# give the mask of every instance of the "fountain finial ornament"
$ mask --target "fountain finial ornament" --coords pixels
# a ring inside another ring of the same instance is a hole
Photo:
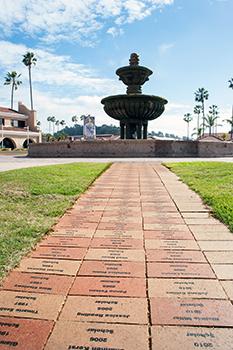
[[[139,65],[139,55],[135,53],[132,53],[130,56],[129,62],[130,66],[135,66]]]

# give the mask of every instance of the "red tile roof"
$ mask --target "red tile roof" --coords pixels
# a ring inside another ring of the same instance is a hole
[[[0,107],[0,112],[15,113],[21,114],[17,111],[9,108],[4,107]]]

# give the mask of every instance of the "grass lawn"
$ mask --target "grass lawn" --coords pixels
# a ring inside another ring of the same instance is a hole
[[[212,208],[214,216],[219,219],[228,226],[233,233],[233,163],[213,162],[185,162],[183,163],[167,163],[166,166],[180,177],[182,181],[189,185],[189,187],[198,193],[202,198],[204,202]]]
[[[51,227],[66,210],[71,207],[77,197],[86,190],[91,183],[108,167],[108,164],[86,163],[72,163],[74,164],[57,165],[38,167],[2,172],[0,172],[0,278],[4,276],[7,271],[11,269],[18,263],[22,256],[32,249],[38,241]]]

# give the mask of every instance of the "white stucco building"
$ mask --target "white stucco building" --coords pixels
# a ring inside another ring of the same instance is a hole
[[[37,143],[41,142],[41,132],[36,125],[36,111],[30,110],[24,105],[20,101],[18,104],[18,111],[8,108],[0,107],[0,146],[4,148],[12,148],[10,149],[19,148],[27,148],[28,144],[33,142]]]

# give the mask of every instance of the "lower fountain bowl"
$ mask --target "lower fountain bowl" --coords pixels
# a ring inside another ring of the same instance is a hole
[[[117,120],[124,122],[128,122],[131,120],[135,121],[137,120],[141,122],[155,119],[159,117],[163,113],[165,109],[165,105],[168,101],[160,97],[151,95],[144,95],[142,94],[138,95],[119,95],[111,96],[104,98],[101,102],[104,106],[105,112],[111,117]]]

